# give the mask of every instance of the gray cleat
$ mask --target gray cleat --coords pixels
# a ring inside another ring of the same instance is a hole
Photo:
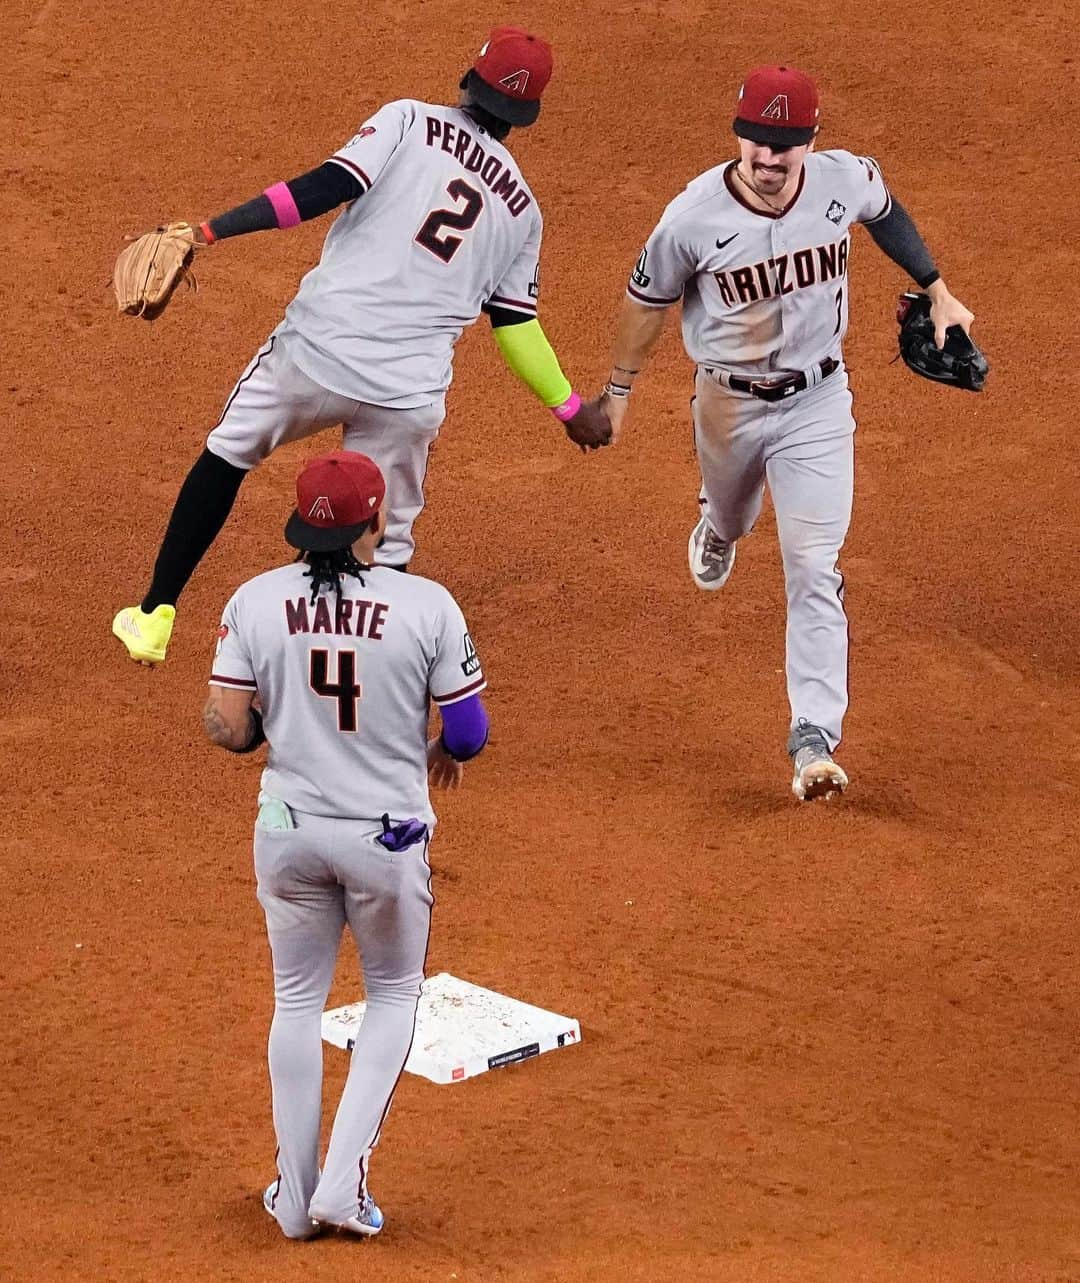
[[[735,559],[736,545],[735,541],[728,542],[721,539],[703,514],[689,536],[688,556],[691,575],[699,588],[708,591],[721,589],[731,575]]]
[[[848,777],[841,767],[833,761],[824,734],[820,728],[800,718],[788,741],[787,750],[793,761],[794,771],[792,790],[798,801],[810,801],[820,798],[828,799],[843,792],[848,786]]]

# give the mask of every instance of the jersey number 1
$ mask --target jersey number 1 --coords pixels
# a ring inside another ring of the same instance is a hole
[[[341,650],[337,652],[337,681],[332,683],[329,679],[329,651],[325,649],[312,649],[310,653],[310,686],[317,695],[337,700],[338,725],[341,732],[356,732],[358,728],[357,706],[363,690],[356,677],[356,652],[352,650]]]
[[[455,202],[464,202],[464,209],[438,209],[430,213],[415,237],[416,242],[432,253],[444,263],[449,263],[463,242],[463,237],[452,235],[439,236],[443,228],[451,228],[460,231],[467,231],[475,225],[483,208],[483,199],[480,192],[461,179],[454,179],[446,189]]]

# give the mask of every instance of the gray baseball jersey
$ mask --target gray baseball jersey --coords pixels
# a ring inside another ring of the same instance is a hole
[[[293,356],[304,372],[326,389],[359,401],[398,409],[427,405],[451,383],[453,345],[487,303],[536,316],[542,221],[537,202],[509,151],[458,108],[401,100],[384,105],[332,159],[362,183],[364,195],[346,207],[328,232],[320,263],[306,275],[286,314],[286,323],[300,338]]]
[[[669,204],[643,250],[627,290],[638,303],[663,308],[683,299],[683,339],[688,354],[697,364],[717,366],[737,375],[762,376],[804,371],[828,357],[839,359],[848,319],[847,275],[851,224],[873,222],[889,213],[892,202],[876,161],[839,150],[808,153],[797,193],[783,213],[769,214],[746,205],[731,161],[702,174]]]
[[[376,820],[385,812],[398,819],[415,817],[434,825],[428,790],[426,746],[430,698],[444,706],[479,692],[487,685],[460,608],[445,587],[427,579],[376,566],[359,578],[344,575],[340,607],[334,592],[323,587],[313,605],[305,565],[296,563],[262,574],[241,586],[224,609],[210,683],[258,691],[270,750],[262,790],[302,813],[343,818]]]

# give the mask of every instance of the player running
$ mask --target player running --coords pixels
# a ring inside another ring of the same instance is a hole
[[[224,610],[203,721],[212,742],[238,754],[269,744],[254,842],[259,901],[264,909],[274,968],[275,1010],[268,1040],[279,1177],[265,1190],[264,1204],[288,1238],[308,1238],[327,1225],[363,1235],[378,1234],[384,1219],[367,1190],[367,1166],[412,1042],[433,904],[427,852],[435,822],[427,786],[457,787],[466,762],[485,747],[489,723],[479,694],[487,685],[460,609],[448,591],[433,581],[372,564],[388,523],[384,478],[372,459],[341,450],[311,460],[296,480],[297,505],[284,536],[303,557],[241,585]],[[322,1075],[321,1020],[346,922],[360,953],[367,1005],[320,1175],[319,1158]],[[442,734],[427,744],[429,698],[441,708]]]
[[[404,570],[414,551],[412,525],[423,506],[428,453],[443,420],[454,346],[465,327],[486,311],[507,364],[562,421],[570,439],[585,450],[609,441],[611,427],[603,411],[574,394],[537,319],[542,218],[535,198],[504,142],[512,127],[533,124],[553,67],[548,43],[515,27],[496,28],[461,83],[460,105],[448,108],[407,99],[386,104],[329,161],[292,181],[276,183],[258,197],[201,224],[195,240],[200,246],[264,229],[288,228],[346,205],[328,232],[320,263],[305,276],[284,317],[237,383],[219,421],[181,488],[144,599],[118,613],[112,627],[133,659],[152,665],[165,660],[179,595],[227,519],[244,476],[278,446],[341,422],[346,447],[370,453],[386,475],[391,507],[379,562]]]
[[[853,494],[853,416],[841,345],[848,325],[847,274],[852,224],[863,223],[878,246],[929,293],[938,348],[953,324],[968,332],[974,316],[949,292],[909,215],[889,193],[875,161],[838,150],[813,153],[819,113],[817,88],[807,76],[789,67],[765,66],[750,73],[740,91],[734,124],[740,156],[699,176],[668,206],[642,252],[629,284],[614,344],[614,368],[603,400],[618,433],[634,380],[663,330],[667,309],[681,300],[683,341],[697,368],[693,420],[702,481],[700,518],[689,539],[690,570],[696,584],[708,592],[724,587],[733,569],[737,540],[750,531],[759,513],[766,479],[775,508],[787,590],[787,686],[792,716],[788,751],[794,766],[793,791],[800,800],[831,796],[847,787],[847,775],[833,759],[847,705],[848,632],[838,558],[848,528]]]

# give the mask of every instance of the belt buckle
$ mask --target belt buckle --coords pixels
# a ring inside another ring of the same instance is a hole
[[[750,381],[750,390],[752,395],[767,401],[776,401],[795,394],[796,389],[794,380],[768,382],[754,379]]]

